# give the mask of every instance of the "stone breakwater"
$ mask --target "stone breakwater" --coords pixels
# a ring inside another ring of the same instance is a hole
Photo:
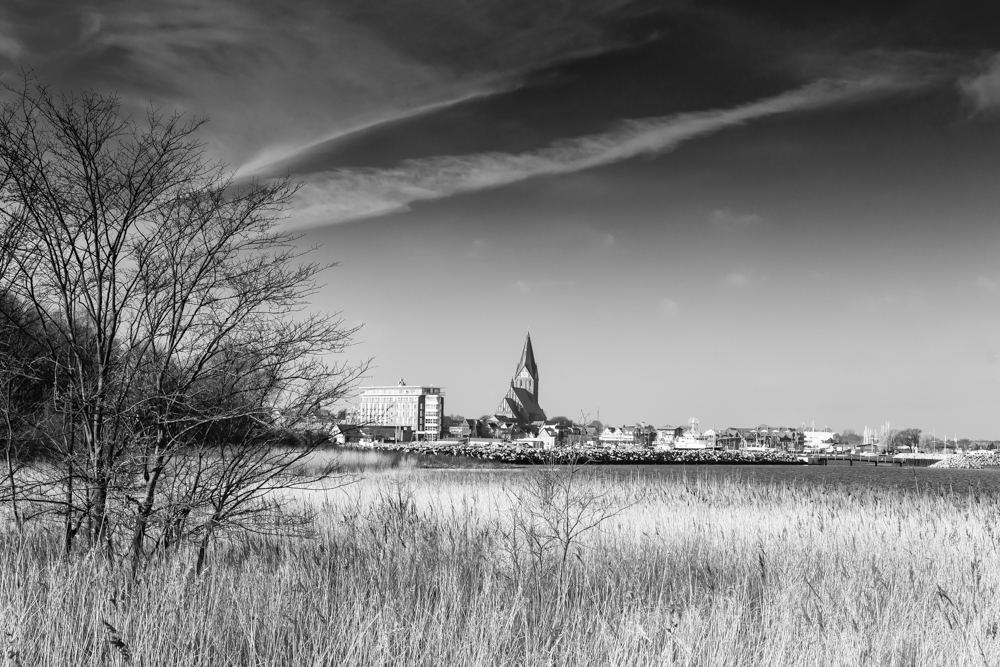
[[[1000,466],[1000,453],[985,453],[978,452],[972,453],[950,455],[940,461],[927,467],[934,468],[971,469],[980,469],[986,467],[993,467]]]
[[[356,445],[357,448],[401,453],[447,455],[494,461],[498,463],[521,464],[526,465],[560,463],[607,464],[776,464],[803,465],[804,461],[796,455],[784,452],[749,452],[726,450],[670,450],[664,451],[591,448],[562,448],[551,450],[544,450],[512,444],[508,445],[474,446],[458,444],[441,445],[431,442],[427,443],[371,443]]]

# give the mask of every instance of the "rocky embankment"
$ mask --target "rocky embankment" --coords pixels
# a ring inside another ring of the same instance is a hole
[[[781,452],[757,452],[702,450],[672,450],[664,451],[588,448],[564,448],[553,450],[544,450],[512,444],[484,446],[473,446],[460,444],[412,443],[367,443],[353,446],[357,448],[406,453],[460,456],[494,461],[499,463],[522,464],[578,463],[595,464],[804,464],[803,460],[792,454]]]
[[[948,456],[942,460],[927,467],[934,468],[971,469],[980,469],[986,467],[995,467],[1000,466],[1000,453],[992,452],[973,452],[975,453],[956,454]]]

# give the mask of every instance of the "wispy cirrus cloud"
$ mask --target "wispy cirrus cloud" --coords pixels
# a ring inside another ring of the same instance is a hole
[[[128,111],[140,118],[149,102],[168,113],[177,110],[213,120],[201,130],[213,157],[240,167],[242,176],[264,167],[292,156],[355,131],[519,86],[527,73],[586,54],[603,53],[632,45],[637,40],[614,27],[640,10],[641,0],[582,0],[568,5],[560,0],[343,0],[332,4],[323,0],[300,0],[280,6],[261,0],[175,0],[165,3],[136,3],[125,0],[35,0],[4,3],[0,11],[0,73],[15,74],[23,67],[33,68],[42,82],[59,89],[92,88],[120,93]]]
[[[959,90],[971,105],[974,111],[978,112],[995,111],[1000,108],[1000,53],[994,55],[987,61],[982,69],[975,75],[961,78],[958,83]]]
[[[504,92],[514,85],[501,82],[494,82],[461,94],[454,94],[450,98],[410,108],[392,109],[374,117],[329,132],[303,142],[290,142],[267,145],[238,167],[239,178],[273,175],[276,170],[279,174],[287,160],[299,157],[311,150],[333,141],[393,122],[427,114],[470,101],[474,99]]]
[[[731,108],[624,121],[608,132],[557,141],[538,150],[521,153],[492,152],[405,160],[398,167],[386,169],[340,169],[313,175],[300,192],[296,210],[289,226],[304,227],[338,223],[405,210],[414,202],[432,200],[507,185],[535,177],[561,175],[610,164],[645,155],[655,155],[671,150],[686,141],[770,116],[860,101],[922,86],[930,80],[930,74],[902,71],[894,69],[850,78],[826,79],[774,96]]]
[[[258,156],[281,157],[283,151],[301,147],[316,139],[400,117],[431,103],[464,99],[468,94],[488,88],[489,73],[452,74],[408,58],[359,24],[342,18],[323,3],[312,0],[287,4],[280,12],[260,0],[218,0],[208,3],[191,0],[138,4],[120,0],[92,1],[39,0],[29,3],[13,3],[0,12],[0,60],[4,72],[16,74],[23,65],[34,69],[42,82],[61,90],[79,87],[118,91],[128,112],[140,117],[149,103],[167,113],[176,110],[213,120],[200,133],[214,157],[239,166]],[[18,42],[5,41],[4,34],[15,35]]]

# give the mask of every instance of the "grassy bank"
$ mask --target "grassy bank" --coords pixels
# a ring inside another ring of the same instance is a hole
[[[702,478],[612,477],[598,472],[569,473],[560,470],[489,471],[391,470],[372,474],[346,489],[302,496],[320,509],[316,539],[290,542],[268,537],[246,537],[217,547],[210,569],[198,579],[184,557],[151,566],[134,585],[114,564],[90,558],[61,560],[52,537],[37,528],[21,538],[7,531],[0,546],[0,608],[11,648],[24,666],[122,664],[103,622],[114,626],[138,665],[171,665],[992,665],[1000,662],[1000,570],[997,566],[999,500],[932,490],[918,495],[886,490],[848,491],[821,487]]]

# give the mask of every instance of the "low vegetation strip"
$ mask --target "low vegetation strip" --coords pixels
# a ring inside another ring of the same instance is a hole
[[[33,524],[23,533],[0,527],[0,610],[10,654],[26,666],[124,665],[126,655],[143,667],[334,665],[343,667],[460,665],[464,667],[690,666],[845,667],[896,665],[1000,665],[1000,569],[994,566],[1000,497],[934,488],[918,494],[883,488],[859,489],[705,476],[704,469],[670,477],[641,471],[624,477],[593,467],[534,467],[514,476],[503,471],[394,470],[370,475],[337,492],[312,492],[300,501],[318,511],[312,540],[246,533],[214,544],[209,567],[196,576],[193,552],[180,552],[151,562],[134,581],[116,558],[81,551],[65,557],[55,533]]]
[[[353,446],[359,448],[393,452],[451,456],[490,460],[496,462],[525,465],[582,463],[589,464],[804,464],[803,460],[794,454],[778,451],[700,450],[640,450],[587,447],[559,448],[548,450],[511,444],[482,446],[462,444],[443,444],[432,442],[386,443],[375,442]]]

